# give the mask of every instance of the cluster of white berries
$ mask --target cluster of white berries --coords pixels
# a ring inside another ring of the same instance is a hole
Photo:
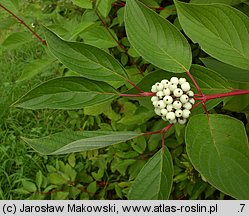
[[[171,123],[176,123],[185,124],[187,121],[187,119],[190,115],[192,106],[195,102],[194,97],[193,99],[194,93],[190,89],[190,84],[183,78],[172,77],[169,81],[165,79],[153,85],[151,91],[157,95],[150,98],[155,108],[155,113],[160,116],[161,116],[163,120],[168,121]]]

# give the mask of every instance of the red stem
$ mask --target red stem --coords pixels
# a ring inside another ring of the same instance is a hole
[[[137,85],[130,80],[128,79],[125,80],[132,85],[138,92],[143,93],[144,93],[144,91],[140,89]]]
[[[44,40],[34,31],[21,19],[12,12],[5,7],[1,4],[0,5],[1,9],[2,8],[11,15],[15,18],[23,25],[37,38],[38,38],[39,41],[43,43],[43,44],[47,46],[47,44],[45,40]]]
[[[128,52],[128,50],[121,44],[119,42],[114,36],[108,27],[105,22],[101,17],[98,11],[96,10],[98,9],[95,10],[98,17],[101,22],[106,30],[107,30],[110,35],[120,48],[124,50],[126,52]]]
[[[162,149],[164,149],[165,145],[164,139],[165,137],[166,132],[175,124],[172,123],[166,126],[166,127],[161,130],[162,138]]]
[[[184,66],[183,68],[192,81],[195,86],[197,90],[200,95],[204,95],[203,94],[199,86],[192,75],[189,70],[187,70]]]
[[[203,95],[202,97],[198,98],[195,99],[197,100],[201,100],[202,102],[206,102],[206,101],[214,99],[227,97],[239,95],[249,94],[249,90],[235,90],[237,91],[233,91],[224,93],[215,94]]]
[[[161,133],[162,129],[159,130],[151,132],[147,132],[142,134],[143,136],[154,135],[152,134],[157,134]]]

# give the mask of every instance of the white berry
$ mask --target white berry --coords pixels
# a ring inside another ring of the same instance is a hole
[[[158,83],[156,86],[156,87],[158,91],[162,91],[164,87],[165,86],[161,83]]]
[[[178,122],[180,124],[184,124],[188,121],[187,120],[186,118],[180,119],[179,117]]]
[[[154,110],[157,115],[161,115],[161,109],[157,108],[154,109]]]
[[[184,118],[188,118],[191,112],[187,109],[184,109],[182,112],[182,117]]]
[[[158,106],[158,101],[153,101],[153,106],[156,107]]]
[[[153,85],[151,89],[151,92],[156,93],[157,92],[157,88],[156,85]]]
[[[180,101],[184,104],[188,102],[189,98],[187,95],[183,94],[180,98]]]
[[[174,96],[178,97],[182,96],[183,92],[180,88],[176,88],[173,92]]]
[[[170,113],[173,109],[173,105],[172,104],[168,104],[166,107],[166,108]]]
[[[184,82],[181,86],[181,89],[185,92],[189,91],[190,90],[190,86],[188,82]]]
[[[179,101],[174,101],[173,104],[173,108],[176,109],[180,109],[182,107],[182,103]]]
[[[177,85],[178,85],[179,81],[180,80],[176,77],[172,77],[170,80],[171,83]]]
[[[157,96],[154,96],[151,98],[151,102],[158,101],[159,100]]]
[[[190,110],[192,108],[192,104],[188,102],[184,104],[183,107],[188,110]]]
[[[192,99],[189,99],[189,101],[191,104],[195,104],[195,102],[194,98],[190,98]]]
[[[194,96],[194,92],[193,91],[189,91],[186,93],[189,97],[193,97]]]
[[[164,101],[160,100],[159,102],[158,100],[157,107],[161,109],[166,107],[166,103],[165,105]]]
[[[164,95],[163,92],[164,91],[159,91],[155,94],[161,99],[162,99]]]
[[[169,88],[172,92],[177,88],[177,85],[175,84],[171,84],[170,83]]]
[[[186,82],[186,79],[184,78],[180,78],[179,81],[179,85],[181,85]]]
[[[165,109],[161,109],[161,114],[162,116],[166,116],[168,112],[167,109],[163,108]]]
[[[162,80],[161,83],[165,86],[163,87],[168,87],[170,83],[167,79]]]
[[[181,117],[183,112],[181,111],[183,110],[179,109],[175,111],[176,118],[177,117]]]
[[[165,96],[163,99],[163,100],[165,103],[166,104],[172,104],[173,100],[174,99],[170,96]]]
[[[165,88],[164,87],[163,92],[165,96],[169,96],[170,94],[171,93],[169,88]]]
[[[167,120],[172,121],[175,119],[175,113],[173,112],[169,112],[166,116]]]

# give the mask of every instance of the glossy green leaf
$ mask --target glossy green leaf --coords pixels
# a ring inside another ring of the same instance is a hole
[[[131,200],[164,200],[168,199],[170,194],[173,180],[173,166],[171,156],[167,148],[163,148],[165,149],[159,151],[148,161],[139,173],[133,183],[129,192],[128,197]]]
[[[26,44],[32,41],[33,41],[33,39],[31,33],[27,32],[16,32],[11,34],[4,40],[4,42],[2,44],[3,47],[7,49],[14,49]]]
[[[64,131],[66,132],[61,132],[53,135],[38,139],[33,139],[23,138],[25,142],[29,144],[30,146],[41,154],[50,155],[67,154],[73,152],[78,152],[98,149],[112,145],[124,142],[131,139],[136,138],[142,134],[135,132],[123,132],[101,131],[83,131],[71,132]]]
[[[191,59],[192,59],[190,47],[187,41],[184,37],[175,26],[168,21],[164,19],[159,15],[152,10],[148,8],[143,4],[135,0],[126,0],[127,3],[125,13],[125,25],[128,38],[131,44],[142,57],[147,61],[162,69],[172,72],[176,72],[179,73],[184,72],[184,67],[189,70],[191,63]]]
[[[247,0],[191,0],[191,3],[200,4],[204,4],[219,3],[231,5],[235,5],[246,1]]]
[[[208,182],[221,191],[237,199],[249,199],[249,189],[248,185],[249,179],[249,149],[248,140],[243,123],[238,120],[228,116],[215,114],[207,116],[202,114],[203,115],[197,115],[191,118],[186,128],[186,140],[187,152],[192,163],[197,170],[206,178]]]
[[[158,4],[159,3],[154,0],[138,0],[147,6],[149,7],[153,7],[156,8],[161,6]]]
[[[205,66],[217,72],[226,78],[226,79],[235,81],[244,82],[249,82],[249,70],[246,70],[232,66],[233,65],[226,64],[215,59],[208,57],[207,58],[203,58],[199,59],[205,64]]]
[[[243,69],[249,69],[249,18],[241,12],[230,6],[222,4],[209,4],[211,5],[189,4],[175,0],[177,10],[180,23],[184,31],[195,43],[199,43],[203,50],[213,57],[221,61]]]
[[[12,105],[18,107],[29,109],[42,109],[46,108],[55,109],[78,109],[89,106],[103,103],[109,100],[113,100],[117,95],[116,90],[106,83],[89,80],[85,78],[81,77],[71,76],[73,77],[66,77],[53,79],[46,82],[33,89]]]
[[[97,6],[98,11],[100,12],[102,16],[107,17],[111,9],[112,5],[112,2],[113,4],[114,0],[97,0],[96,4]]]
[[[73,3],[78,6],[86,9],[92,9],[93,8],[93,4],[92,6],[93,3],[92,0],[72,0]]]
[[[96,47],[82,43],[76,42],[69,42],[62,39],[58,36],[49,30],[44,28],[45,33],[47,42],[50,50],[55,56],[57,58],[66,66],[72,70],[87,78],[95,80],[104,81],[124,81],[127,76],[125,69],[121,65],[120,63],[109,54],[102,50]]]
[[[85,43],[95,46],[99,48],[109,48],[117,46],[117,44],[105,27],[101,26],[93,26],[86,29],[88,30],[83,32],[79,35],[83,37]],[[117,41],[118,39],[114,31],[110,29],[109,30],[115,38]]]

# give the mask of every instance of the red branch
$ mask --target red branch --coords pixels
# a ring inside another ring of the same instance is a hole
[[[23,25],[37,38],[38,38],[39,41],[43,43],[43,44],[47,46],[47,44],[45,40],[44,40],[34,31],[21,19],[12,12],[5,7],[1,4],[0,5],[1,9],[2,8],[11,15],[15,18]]]
[[[184,66],[183,68],[192,81],[195,86],[197,90],[200,95],[204,95],[203,94],[199,86],[192,75],[189,70],[187,70]]]
[[[170,124],[161,130],[162,138],[162,149],[164,149],[165,145],[164,141],[166,132],[175,124],[172,123]]]
[[[192,75],[189,70],[188,70],[184,67],[182,67],[190,78],[195,86],[199,94],[199,95],[204,96],[204,95],[201,90],[199,86]],[[202,105],[206,114],[207,116],[208,114],[208,110],[206,106],[205,102],[203,102]]]
[[[249,94],[249,90],[235,90],[237,91],[233,91],[224,93],[214,94],[204,95],[198,98],[194,98],[197,100],[199,100],[205,103],[206,101],[214,99],[227,97],[239,95]]]

